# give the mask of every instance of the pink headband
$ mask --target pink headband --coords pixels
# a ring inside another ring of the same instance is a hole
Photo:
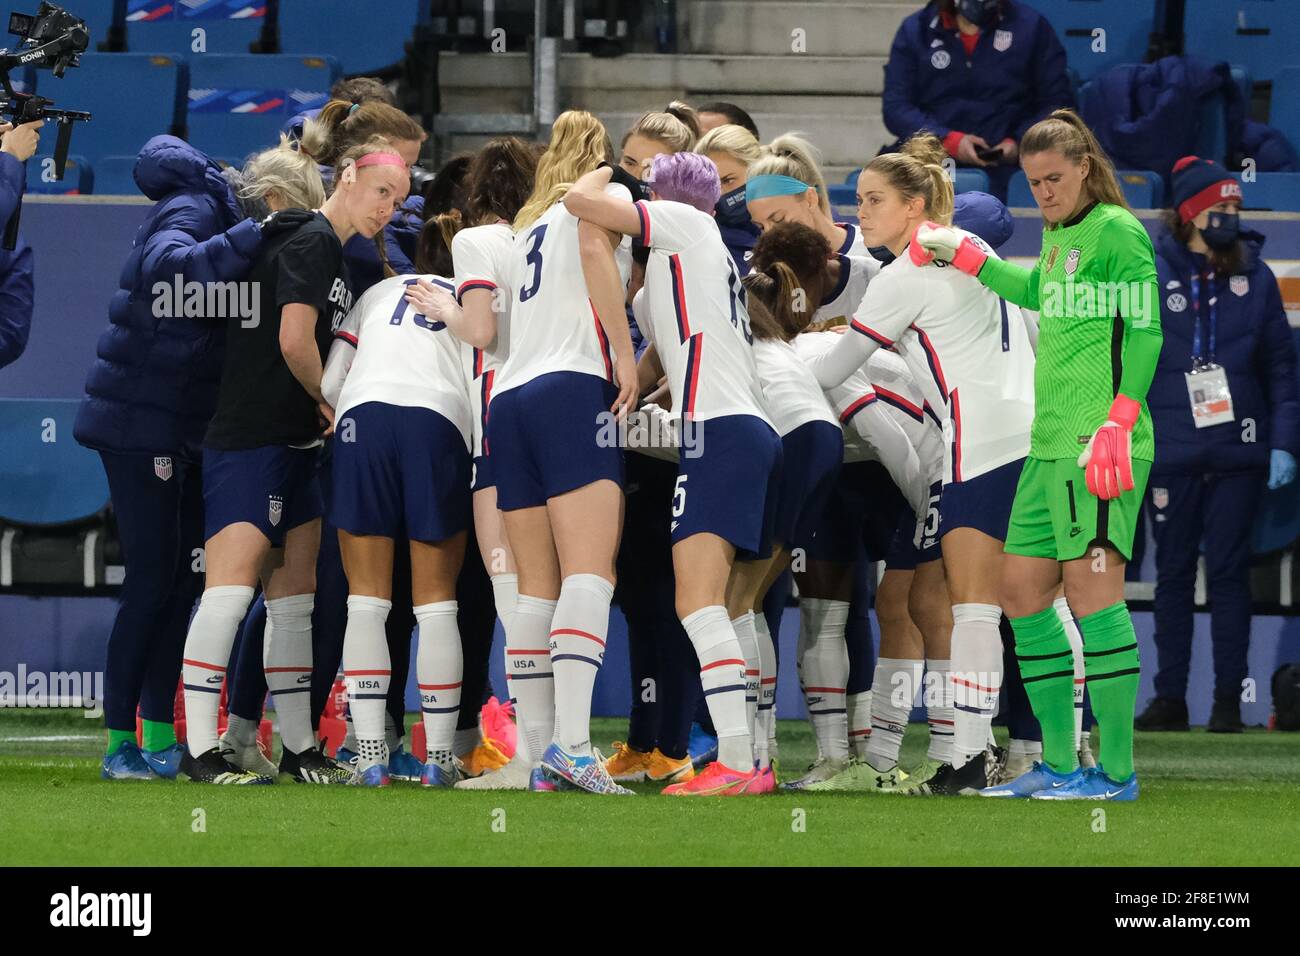
[[[359,168],[368,166],[387,165],[408,169],[409,167],[399,155],[392,153],[375,152],[363,156],[355,162],[355,166]]]

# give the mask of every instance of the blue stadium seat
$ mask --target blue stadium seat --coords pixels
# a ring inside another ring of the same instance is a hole
[[[1017,170],[1011,177],[1008,184],[1008,192],[1007,205],[1012,208],[1024,208],[1037,209],[1037,204],[1032,195],[1025,173],[1021,170]]]
[[[1295,52],[1300,45],[1300,22],[1294,0],[1196,0],[1195,4],[1189,4],[1184,23],[1186,53],[1215,61],[1248,64],[1254,81],[1272,82],[1283,67],[1295,64]]]
[[[187,122],[189,142],[210,155],[243,156],[275,144],[284,120],[302,110],[322,106],[328,99],[328,91],[338,75],[338,62],[331,57],[284,55],[228,55],[210,54],[193,58],[191,67]]]
[[[259,38],[265,21],[266,3],[249,0],[129,0],[126,20],[128,49],[137,52],[167,52],[183,55],[203,53],[249,53],[249,44]],[[201,28],[202,49],[195,49],[196,38],[193,32]]]
[[[1069,67],[1076,71],[1081,81],[1086,81],[1101,72],[1119,64],[1142,62],[1154,20],[1155,0],[1029,0],[1028,5],[1037,9],[1049,20],[1066,50]],[[1104,29],[1105,50],[1093,51],[1094,44],[1100,44],[1101,36],[1094,38],[1094,29]]]
[[[366,3],[363,15],[354,0],[279,0],[279,30],[282,53],[307,54],[329,53],[339,60],[343,74],[352,75],[371,72],[403,60],[405,42],[411,38],[423,4],[418,0],[385,0],[381,3]]]
[[[84,155],[68,155],[63,180],[54,179],[53,155],[34,155],[26,164],[26,192],[34,194],[59,195],[88,194],[93,193],[95,180],[93,168]]]
[[[1253,80],[1247,67],[1235,64],[1230,66],[1231,76],[1241,92],[1248,114],[1253,92]]]
[[[173,56],[123,53],[87,53],[82,56],[80,68],[68,70],[62,79],[54,78],[51,73],[42,71],[37,78],[37,92],[55,100],[58,106],[89,111],[92,115],[92,122],[76,124],[72,141],[73,149],[93,163],[101,156],[135,154],[151,136],[170,131],[177,122],[185,80],[185,62]]]
[[[1198,131],[1193,153],[1202,158],[1212,159],[1221,163],[1225,162],[1228,144],[1227,139],[1226,104],[1224,95],[1220,92],[1203,97],[1199,102],[1197,112]]]
[[[95,191],[97,195],[124,195],[135,196],[141,193],[134,179],[133,172],[137,156],[108,156],[100,159],[95,167]]]
[[[1300,66],[1280,70],[1273,82],[1269,118],[1270,125],[1282,131],[1294,147],[1300,152]]]
[[[838,222],[856,222],[857,212],[856,185],[848,184],[832,184],[827,186],[828,197],[832,208],[833,219]]]
[[[1164,205],[1164,183],[1160,176],[1154,172],[1143,170],[1117,170],[1117,174],[1126,199],[1130,206],[1135,209],[1161,209]]]
[[[956,194],[973,191],[989,192],[990,186],[989,177],[982,169],[972,168],[968,169],[957,169],[954,173],[954,190]]]
[[[0,458],[0,521],[30,526],[56,526],[73,524],[95,516],[104,510],[109,501],[109,489],[102,465],[96,453],[78,444],[73,436],[73,425],[80,401],[76,399],[0,399],[0,447],[6,450]]]
[[[75,14],[86,22],[87,29],[90,35],[90,43],[88,50],[92,52],[96,51],[98,44],[108,39],[110,28],[113,24],[115,4],[110,0],[97,0],[92,3],[83,3],[75,10]]]
[[[1256,173],[1254,182],[1242,181],[1241,185],[1243,196],[1243,208],[1248,209],[1287,212],[1300,212],[1300,173]],[[1235,178],[1242,180],[1242,174],[1238,173]]]

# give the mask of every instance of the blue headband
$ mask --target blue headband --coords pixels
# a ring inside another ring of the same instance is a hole
[[[746,202],[750,203],[757,199],[767,198],[776,196],[797,195],[805,192],[812,187],[796,178],[784,175],[766,174],[750,178],[747,182],[745,188]]]

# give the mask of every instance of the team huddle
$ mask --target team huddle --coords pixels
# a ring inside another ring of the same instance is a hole
[[[341,248],[354,236],[379,237],[408,192],[407,158],[379,137],[347,150],[335,166],[333,191],[314,214],[277,202],[256,267],[266,319],[254,330],[231,320],[219,401],[203,447],[206,586],[186,639],[182,673],[188,739],[179,772],[218,785],[273,782],[264,756],[218,739],[218,699],[237,632],[261,580],[267,613],[265,665],[285,747],[279,771],[306,783],[384,787],[397,775],[385,706],[406,675],[386,639],[398,549],[409,550],[410,599],[418,632],[415,666],[428,756],[417,776],[426,787],[557,790],[624,795],[627,781],[659,780],[673,796],[760,795],[784,786],[802,789],[1053,799],[1137,799],[1131,735],[1139,665],[1122,583],[1154,444],[1143,402],[1161,345],[1159,319],[1139,290],[1156,281],[1150,239],[1125,205],[1108,160],[1077,116],[1062,110],[1028,130],[1020,154],[1045,220],[1043,255],[1031,271],[997,257],[1011,220],[1000,201],[980,193],[954,197],[939,141],[922,133],[857,175],[858,223],[835,223],[812,151],[794,135],[763,146],[742,126],[722,125],[699,137],[671,110],[642,117],[617,156],[600,121],[581,110],[560,115],[544,152],[512,139],[492,141],[468,162],[461,213],[425,222],[410,274],[388,276],[355,296]],[[608,759],[591,745],[591,707],[616,590],[642,569],[619,555],[624,534],[641,534],[632,477],[667,471],[672,492],[637,504],[658,525],[673,613],[696,660],[656,658],[662,707],[705,705],[717,756],[697,769],[677,744],[621,745]],[[519,737],[513,759],[472,776],[457,751],[465,657],[458,625],[457,581],[471,539],[489,569]],[[345,760],[323,754],[309,715],[313,596],[322,509],[337,532],[348,588],[342,663],[352,727]],[[801,603],[797,668],[820,756],[805,773],[776,779],[776,650],[763,604],[791,571]],[[881,649],[873,671],[849,649],[855,570],[865,560],[884,562],[875,594]],[[1005,750],[992,742],[1004,677],[1018,684],[1010,706],[1042,732]],[[899,767],[902,738],[916,703],[927,710],[930,746],[920,767]],[[333,492],[323,503],[313,470],[328,439]],[[1083,729],[1085,690],[1101,736],[1098,764]],[[1077,289],[1133,287],[1121,302],[1083,300]]]

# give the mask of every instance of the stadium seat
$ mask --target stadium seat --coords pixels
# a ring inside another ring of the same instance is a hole
[[[325,105],[330,87],[339,74],[337,61],[327,56],[265,55],[226,55],[212,54],[194,58],[191,69],[187,119],[188,141],[210,155],[243,156],[275,144],[285,120],[300,111]]]
[[[832,209],[832,215],[836,222],[855,222],[857,217],[857,207],[856,186],[848,184],[832,184],[827,186],[828,196]]]
[[[303,55],[328,52],[339,58],[342,74],[351,75],[372,72],[401,61],[405,55],[404,44],[411,39],[423,5],[417,0],[386,0],[382,3],[365,3],[365,14],[361,15],[354,0],[279,0],[279,33],[282,53]]]
[[[1269,116],[1269,124],[1282,131],[1294,147],[1300,152],[1300,66],[1280,70],[1273,82]]]
[[[134,179],[133,172],[137,156],[108,156],[100,159],[95,166],[95,191],[97,195],[118,195],[135,196],[141,193]]]
[[[1230,65],[1231,76],[1241,92],[1248,113],[1253,93],[1253,80],[1248,69],[1241,65]]]
[[[99,515],[108,505],[109,489],[102,465],[96,453],[78,444],[73,436],[73,427],[80,399],[0,399],[0,447],[6,451],[0,458],[0,522],[31,527],[55,527],[76,524]]]
[[[1272,82],[1283,68],[1294,64],[1295,52],[1300,43],[1300,19],[1296,15],[1295,4],[1289,0],[1199,0],[1193,5],[1189,3],[1184,23],[1186,53],[1220,62],[1226,60],[1232,63],[1248,64],[1254,81]]]
[[[114,20],[115,4],[112,0],[97,0],[97,2],[79,5],[74,14],[84,20],[90,36],[89,51],[96,51],[98,44],[104,42],[108,39],[110,30]]]
[[[1143,170],[1117,170],[1117,174],[1126,199],[1130,206],[1135,209],[1161,209],[1164,204],[1164,183],[1160,176],[1154,172]]]
[[[33,194],[60,195],[91,194],[94,190],[94,170],[86,157],[79,155],[69,155],[62,180],[55,179],[53,156],[48,155],[35,155],[26,164],[26,192]]]
[[[1008,183],[1007,200],[1007,205],[1012,208],[1024,208],[1037,209],[1037,204],[1032,195],[1025,173],[1021,170],[1017,170],[1011,177]]]
[[[80,68],[68,69],[62,80],[43,70],[37,77],[37,92],[56,101],[58,107],[89,111],[92,115],[92,121],[76,124],[72,136],[73,149],[94,164],[101,156],[134,154],[154,135],[171,131],[182,114],[179,110],[186,72],[184,61],[172,56],[123,53],[87,53],[82,56]]]
[[[956,169],[954,175],[954,190],[956,194],[972,191],[988,192],[990,188],[989,176],[983,170],[975,168],[969,169]]]
[[[1142,62],[1154,21],[1155,0],[1033,0],[1028,4],[1039,10],[1053,26],[1066,51],[1069,65],[1083,82],[1102,72],[1118,64]],[[1105,49],[1093,51],[1094,44],[1099,45],[1104,36]],[[1093,36],[1096,29],[1105,30],[1104,35]]]
[[[1243,208],[1250,210],[1261,210],[1300,213],[1300,173],[1256,173],[1254,181],[1244,181],[1241,174],[1237,174],[1237,179],[1242,180]]]
[[[1225,96],[1220,92],[1203,97],[1198,104],[1197,115],[1197,136],[1192,154],[1222,163],[1226,160],[1228,141]]]
[[[136,52],[165,52],[183,55],[206,53],[249,53],[250,43],[259,39],[265,20],[267,4],[238,0],[129,0],[126,21],[127,49]],[[203,30],[196,38],[195,29]]]

